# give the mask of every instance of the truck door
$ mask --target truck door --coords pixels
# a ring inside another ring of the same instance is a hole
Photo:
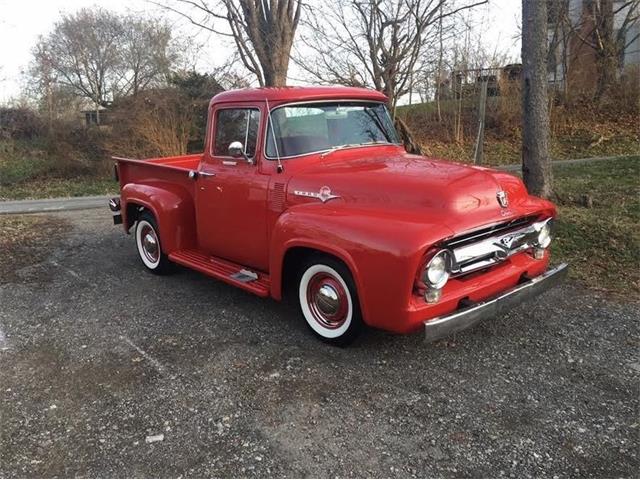
[[[214,106],[210,117],[213,121],[209,131],[209,139],[197,179],[196,210],[199,248],[205,253],[263,271],[268,271],[268,250],[266,216],[266,206],[269,175],[261,172],[258,164],[261,148],[261,110],[257,107],[242,106]],[[229,144],[240,140],[247,156],[254,164],[249,163],[243,158],[232,157],[229,153]]]

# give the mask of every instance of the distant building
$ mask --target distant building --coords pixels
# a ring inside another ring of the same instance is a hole
[[[109,124],[109,111],[104,107],[99,107],[97,108],[80,110],[82,117],[83,124],[85,127],[98,126],[103,126]]]
[[[549,57],[548,66],[549,82],[559,87],[593,87],[597,81],[597,51],[587,43],[596,41],[594,17],[589,13],[594,7],[613,15],[613,38],[620,37],[621,50],[617,62],[616,77],[634,66],[640,66],[640,22],[627,22],[633,16],[637,16],[637,12],[630,12],[631,6],[627,0],[548,0],[548,27]]]
[[[475,97],[482,88],[483,83],[487,83],[487,97],[496,97],[505,94],[504,90],[510,90],[514,84],[519,86],[522,79],[522,64],[517,63],[515,64],[509,64],[502,67],[479,68],[475,69],[454,70],[451,75],[451,79],[445,78],[439,83],[440,95],[440,99],[453,98],[458,99],[462,97]]]

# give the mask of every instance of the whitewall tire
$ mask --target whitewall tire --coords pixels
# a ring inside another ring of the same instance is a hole
[[[138,254],[142,262],[147,269],[154,273],[165,273],[169,268],[171,264],[166,256],[162,251],[159,232],[155,219],[149,212],[145,211],[139,217],[135,227],[135,237]]]
[[[342,345],[349,343],[355,338],[362,324],[357,295],[350,273],[341,263],[329,258],[309,262],[303,266],[298,285],[298,300],[301,311],[308,325],[315,334],[327,342]]]

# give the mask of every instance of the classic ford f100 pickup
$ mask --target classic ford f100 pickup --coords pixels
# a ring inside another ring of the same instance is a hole
[[[553,203],[529,195],[520,179],[502,172],[408,154],[401,144],[381,93],[365,89],[341,87],[293,87],[230,91],[218,94],[210,102],[207,134],[203,154],[143,160],[116,158],[116,173],[122,191],[109,203],[116,223],[122,223],[126,232],[132,231],[143,266],[155,273],[166,273],[175,262],[258,295],[279,300],[290,293],[312,331],[329,343],[348,344],[365,325],[403,334],[423,328],[431,341],[468,327],[558,283],[566,274],[566,264],[548,269],[553,217],[557,214]]]

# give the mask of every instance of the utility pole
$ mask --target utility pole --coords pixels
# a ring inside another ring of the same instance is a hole
[[[547,61],[548,42],[547,37],[547,0],[522,0],[522,51],[523,73],[523,127],[522,150],[522,169],[524,182],[530,194],[549,199],[552,193],[552,177],[551,164],[549,156],[549,131]]]
[[[484,132],[485,128],[486,107],[488,86],[488,74],[481,77],[480,88],[480,92],[478,112],[478,129],[474,153],[474,162],[477,166],[483,163]]]

